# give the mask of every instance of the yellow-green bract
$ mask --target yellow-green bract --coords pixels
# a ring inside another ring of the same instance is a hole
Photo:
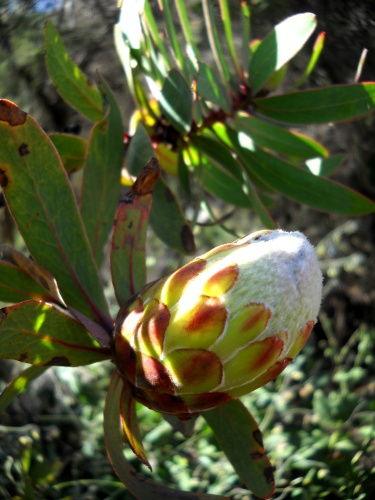
[[[121,375],[129,384],[136,400],[157,411],[172,414],[184,419],[250,392],[272,380],[293,360],[305,343],[315,322],[320,307],[322,292],[322,278],[314,249],[302,233],[264,230],[216,248],[190,262],[172,274],[146,287],[130,305],[125,305],[120,311],[114,333],[114,361]]]

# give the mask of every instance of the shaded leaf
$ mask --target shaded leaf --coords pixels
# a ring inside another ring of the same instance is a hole
[[[287,130],[271,124],[242,112],[236,115],[231,124],[238,133],[244,132],[258,145],[264,148],[271,149],[285,155],[304,159],[319,156],[328,157],[328,150],[318,142],[303,134]]]
[[[0,181],[6,201],[30,252],[35,260],[52,274],[58,283],[60,291],[65,301],[91,318],[101,319],[103,314],[107,313],[107,305],[87,236],[78,211],[72,189],[65,170],[50,140],[33,119],[9,101],[0,100],[0,131],[2,139],[2,147],[0,151]],[[13,118],[9,118],[9,113],[13,113]]]
[[[273,468],[265,452],[260,431],[258,425],[242,403],[236,399],[213,410],[210,410],[202,414],[214,432],[216,438],[220,446],[232,464],[240,479],[247,487],[251,491],[259,497],[264,499],[271,498],[275,489],[275,484],[273,472]]]
[[[363,116],[374,111],[375,107],[375,83],[360,83],[362,84],[344,85],[338,85],[311,90],[290,93],[272,97],[255,99],[254,102],[258,113],[262,115],[277,121],[289,124],[313,124],[335,122]]]
[[[299,202],[320,210],[346,215],[363,215],[375,211],[375,203],[369,199],[342,185],[331,180],[316,176],[301,168],[281,160],[261,150],[251,151],[245,149],[243,153],[247,165],[253,174],[272,187],[286,196]]]
[[[64,302],[61,296],[55,279],[49,272],[33,260],[29,259],[19,252],[10,247],[3,247],[0,251],[1,262],[0,263],[0,300],[7,302],[20,302],[28,298],[32,298],[45,301],[54,302],[63,306]]]
[[[159,179],[154,188],[152,204],[149,221],[152,228],[156,235],[167,245],[177,251],[185,255],[194,253],[196,249],[193,235],[190,227],[183,214],[181,209],[172,192],[163,179]]]
[[[130,387],[123,381],[123,386],[120,398],[120,419],[125,438],[134,453],[142,463],[146,465],[151,470],[152,470],[151,466],[147,458],[145,450],[143,446],[136,410],[136,401],[132,396]]]
[[[158,100],[161,108],[170,123],[183,135],[189,132],[192,120],[193,94],[181,74],[176,70],[171,70],[168,74],[164,82],[163,87]]]
[[[106,448],[109,460],[113,467],[117,475],[131,493],[138,499],[152,498],[154,500],[174,500],[177,498],[184,500],[223,500],[227,497],[197,493],[192,493],[170,489],[144,477],[134,469],[132,465],[127,461],[124,455],[123,434],[120,425],[120,409],[123,384],[118,372],[114,370],[109,385],[104,410],[104,435]]]
[[[109,110],[106,116],[96,123],[91,132],[88,144],[86,163],[82,187],[80,211],[98,268],[101,264],[103,256],[103,248],[112,227],[118,201],[120,194],[122,161],[124,148],[123,141],[123,128],[120,111],[115,99],[105,81],[100,81],[104,99],[108,102]]]
[[[217,105],[229,113],[231,109],[231,103],[226,91],[220,80],[216,75],[213,69],[204,63],[199,61],[198,77],[196,83],[196,92],[205,100]]]
[[[97,121],[102,117],[102,100],[99,91],[88,82],[87,78],[75,63],[71,60],[66,51],[65,47],[57,30],[53,23],[49,20],[46,24],[45,29],[45,38],[46,64],[49,75],[62,98],[78,111],[90,120]]]
[[[152,197],[151,193],[160,171],[157,161],[153,158],[144,169],[133,186],[131,191],[119,204],[116,215],[112,238],[111,253],[111,269],[113,285],[118,303],[122,305],[146,285],[146,241],[148,222],[151,207]]]
[[[135,132],[131,139],[127,150],[126,159],[126,167],[129,173],[136,176],[147,163],[154,154],[154,152],[149,134],[147,132],[145,127],[142,122],[139,122]]]
[[[299,52],[310,36],[315,29],[317,23],[315,15],[310,13],[305,13],[292,16],[277,25],[258,46],[250,61],[248,83],[254,95],[258,92],[268,80],[272,73],[278,70]]]
[[[71,134],[53,133],[48,136],[56,148],[60,157],[64,167],[68,174],[70,174],[82,168],[85,163],[85,157],[87,145],[87,141],[80,137]]]
[[[186,57],[183,53],[180,46],[181,45],[180,41],[177,36],[176,30],[174,24],[172,14],[170,7],[170,0],[161,0],[161,6],[163,13],[163,20],[165,24],[166,30],[176,59],[182,72],[187,79],[189,76],[189,71]]]
[[[28,301],[1,309],[0,314],[0,359],[11,359],[40,366],[50,366],[54,365],[65,366],[76,366],[85,365],[104,360],[109,358],[109,352],[101,348],[82,325],[53,306],[45,303]]]
[[[11,402],[26,389],[29,383],[44,373],[48,368],[40,366],[30,366],[15,377],[10,381],[0,395],[0,415],[4,412]]]

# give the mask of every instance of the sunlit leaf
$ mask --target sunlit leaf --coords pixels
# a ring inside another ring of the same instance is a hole
[[[311,138],[298,132],[294,132],[271,124],[243,112],[239,112],[234,119],[231,124],[236,129],[238,133],[243,133],[248,134],[251,139],[259,146],[281,153],[290,157],[302,158],[305,159],[319,156],[328,157],[328,150],[318,142]]]
[[[81,324],[71,317],[63,313],[52,305],[31,301],[27,301],[1,309],[0,314],[0,359],[11,359],[40,366],[50,366],[54,365],[65,366],[76,366],[85,365],[104,360],[109,358],[109,351],[102,349]]]
[[[323,176],[323,177],[331,175],[345,160],[345,155],[341,154],[337,154],[328,158],[322,158],[320,157],[316,158],[312,158],[306,161],[305,163],[310,172],[316,175]]]
[[[342,185],[331,180],[313,175],[307,171],[284,161],[259,149],[255,151],[244,151],[244,155],[248,168],[252,171],[253,175],[258,177],[264,182],[273,188],[286,196],[299,202],[320,210],[346,215],[364,215],[375,211],[375,203],[369,199]]]
[[[315,15],[310,13],[305,13],[292,16],[277,25],[258,46],[250,61],[248,83],[254,95],[262,88],[273,72],[278,70],[299,52],[315,29],[317,23]]]
[[[64,167],[68,174],[70,174],[82,168],[85,163],[85,157],[87,145],[87,141],[80,137],[74,135],[62,133],[53,133],[48,136],[56,148],[60,157]]]
[[[246,486],[251,491],[258,497],[265,499],[271,498],[275,489],[275,484],[273,472],[273,468],[265,452],[263,445],[262,438],[258,425],[242,403],[238,400],[234,400],[213,410],[207,411],[202,414],[214,432],[216,438],[220,446],[232,464],[240,479]]]
[[[109,110],[105,117],[94,125],[88,143],[88,148],[81,195],[80,211],[98,268],[101,264],[103,256],[103,248],[112,227],[120,192],[120,185],[124,145],[123,144],[123,129],[120,111],[115,99],[107,84],[102,79],[101,83],[104,99],[108,102]]]
[[[338,85],[310,90],[290,93],[272,97],[255,99],[254,102],[259,114],[280,122],[291,124],[313,124],[335,122],[356,118],[374,112],[375,106],[375,83],[360,83],[362,84],[344,85]]]
[[[49,74],[58,91],[65,101],[90,120],[95,121],[99,120],[102,116],[102,100],[99,91],[89,83],[87,78],[75,63],[69,57],[59,34],[53,23],[49,20],[46,24],[45,29],[46,66]]]
[[[0,100],[0,130],[2,145],[0,152],[0,181],[5,199],[32,256],[37,262],[51,273],[58,283],[60,291],[65,301],[91,318],[101,318],[107,311],[107,305],[87,236],[77,208],[74,195],[65,170],[50,140],[33,119],[10,101]]]
[[[308,78],[314,69],[317,63],[321,53],[323,49],[325,38],[326,32],[321,32],[318,36],[314,44],[312,51],[311,57],[308,64],[306,68],[301,76],[293,86],[293,90],[299,88]]]

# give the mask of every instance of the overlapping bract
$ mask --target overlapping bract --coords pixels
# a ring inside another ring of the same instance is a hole
[[[229,244],[222,245],[195,259],[172,274],[150,285],[129,305],[123,306],[117,321],[114,338],[115,363],[120,373],[130,384],[136,399],[154,410],[186,418],[252,391],[275,378],[292,360],[304,345],[314,325],[321,301],[322,277],[313,248],[302,233],[264,230],[253,234]]]

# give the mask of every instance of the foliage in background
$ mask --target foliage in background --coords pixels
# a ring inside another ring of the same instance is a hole
[[[274,227],[268,209],[276,192],[314,207],[347,215],[374,212],[375,203],[346,188],[308,171],[312,159],[324,175],[336,168],[342,158],[330,158],[323,145],[288,128],[292,125],[340,120],[363,115],[374,109],[375,84],[361,84],[268,96],[282,81],[288,60],[303,46],[315,27],[315,17],[309,13],[282,22],[263,42],[249,44],[249,10],[242,2],[244,62],[238,63],[227,2],[219,1],[232,72],[221,50],[210,2],[201,2],[216,70],[201,61],[189,27],[183,2],[175,1],[188,53],[184,55],[169,12],[170,2],[162,2],[171,51],[164,45],[148,2],[138,25],[138,4],[126,1],[116,32],[116,41],[139,112],[134,119],[134,133],[127,134],[126,166],[129,174],[137,174],[154,154],[168,174],[177,175],[188,198],[199,185],[201,198],[207,199],[206,191],[227,203],[256,210],[264,226]],[[123,130],[118,105],[102,77],[94,88],[67,55],[55,26],[48,22],[45,32],[47,69],[62,97],[93,123],[88,140],[65,134],[51,134],[49,139],[32,118],[6,100],[2,102],[1,125],[4,141],[0,151],[2,188],[11,211],[34,262],[12,249],[3,250],[0,288],[2,301],[17,304],[6,308],[2,328],[1,356],[34,364],[13,381],[1,395],[2,409],[49,365],[82,365],[109,358],[108,345],[112,322],[97,270],[103,262],[103,249],[117,211],[112,250],[112,277],[120,304],[144,286],[144,241],[137,247],[139,232],[144,238],[151,195],[147,199],[137,193],[118,207],[123,149]],[[304,427],[297,438],[294,432],[300,411],[285,417],[282,406],[286,399],[281,387],[262,389],[247,400],[255,416],[262,418],[265,407],[276,408],[282,429],[278,439],[291,443],[288,456],[275,452],[275,461],[286,458],[277,479],[283,495],[304,498],[304,487],[312,485],[311,499],[334,490],[339,498],[354,494],[366,495],[368,478],[358,463],[367,456],[372,430],[370,403],[359,411],[357,398],[347,397],[352,380],[340,384],[336,395],[345,407],[339,415],[324,393],[325,381],[311,377],[311,388],[322,387],[312,397],[294,404],[311,414],[312,443]],[[225,484],[211,476],[218,452],[202,419],[197,424],[198,451],[210,450],[206,461],[199,456],[201,484],[188,479],[183,472],[189,461],[197,467],[193,452],[188,460],[178,454],[163,468],[161,455],[157,459],[156,476],[167,484],[171,475],[179,479],[178,488],[200,492],[207,490],[218,495],[237,494],[230,490],[238,478],[229,474]],[[157,235],[171,247],[186,255],[195,249],[191,229],[164,176],[153,189],[150,223]],[[9,483],[22,476],[20,495],[52,495],[72,485],[51,485],[62,464],[44,468],[41,454],[35,464],[30,443],[38,439],[32,432],[21,451],[21,469],[15,473],[9,463]],[[84,171],[77,211],[68,176],[83,167]],[[346,424],[354,413],[364,431],[349,448]],[[116,430],[118,413],[106,405],[107,426]],[[146,427],[162,418],[142,409],[140,418]],[[166,498],[167,490],[148,482],[144,491]],[[321,50],[323,37],[319,35],[306,76],[310,72]],[[329,472],[319,459],[319,451],[324,455],[332,451],[332,467]],[[301,381],[311,371],[306,354],[301,356]],[[342,483],[340,470],[350,467],[354,483]],[[258,491],[250,459],[247,486]],[[108,475],[110,484],[96,482],[98,488],[120,488]],[[115,405],[119,390],[113,382],[109,390]],[[268,449],[272,450],[274,433],[267,434]],[[173,431],[168,427],[164,439],[173,441]],[[125,267],[133,272],[133,279],[121,273]],[[359,341],[368,343],[371,336],[364,332]],[[239,434],[243,420],[233,418]],[[121,434],[110,436],[117,448]],[[301,471],[306,466],[311,472],[303,480]],[[335,428],[335,438],[327,439],[330,428]],[[295,461],[295,449],[299,449],[302,459]],[[115,457],[116,464],[123,464],[122,457]],[[148,437],[151,444],[161,436]],[[128,479],[129,469],[119,475]],[[151,95],[145,90],[144,81],[149,85]],[[316,457],[310,450],[318,447]],[[140,31],[128,32],[139,25]],[[327,419],[321,426],[320,415]],[[191,498],[204,497],[199,492]],[[127,175],[121,182],[130,183]],[[136,480],[135,489],[143,486]],[[33,332],[28,338],[23,332]]]

